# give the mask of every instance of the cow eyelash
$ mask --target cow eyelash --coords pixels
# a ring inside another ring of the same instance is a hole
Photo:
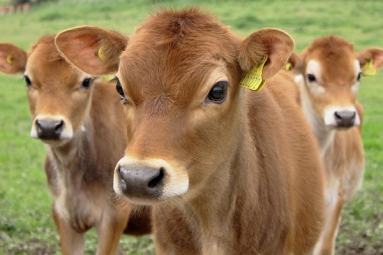
[[[361,74],[363,73],[359,72],[357,78],[358,83],[359,82],[361,77]]]
[[[123,104],[127,104],[128,102],[125,95],[119,80],[117,77],[115,77],[110,81],[115,81],[116,83],[116,90],[120,96],[120,100],[121,100]]]
[[[30,79],[27,75],[24,75],[23,78],[25,80],[27,87],[29,87],[33,84],[32,83]]]

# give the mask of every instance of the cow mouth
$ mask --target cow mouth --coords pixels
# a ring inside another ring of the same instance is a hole
[[[344,131],[354,127],[356,127],[359,125],[354,125],[354,123],[350,124],[352,123],[344,124],[339,123],[335,125],[326,125],[325,123],[325,125],[329,130]]]
[[[53,139],[36,138],[33,138],[39,140],[45,144],[48,145],[52,147],[62,147],[66,145],[70,142],[71,139],[69,138]]]
[[[118,196],[121,197],[128,201],[129,203],[139,205],[144,205],[149,206],[161,204],[165,203],[167,200],[158,199],[152,198],[134,197],[128,196],[124,194],[122,194]]]
[[[348,125],[346,126],[334,126],[334,129],[338,131],[343,131],[348,130],[353,127],[355,126],[353,125]]]

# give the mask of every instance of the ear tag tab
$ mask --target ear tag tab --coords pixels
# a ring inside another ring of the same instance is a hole
[[[376,70],[373,65],[373,61],[371,58],[362,68],[362,74],[366,76],[371,76],[376,75]]]
[[[109,82],[116,76],[112,75],[104,75],[106,76],[101,76],[100,79],[102,82]]]
[[[106,60],[106,58],[103,52],[103,46],[101,46],[98,50],[98,56],[104,63]]]
[[[292,67],[292,64],[291,63],[287,63],[285,69],[286,67],[286,71],[291,71]]]
[[[7,59],[6,60],[9,65],[12,65],[13,59],[11,55],[7,56]]]
[[[239,86],[253,90],[257,92],[259,92],[262,88],[265,85],[266,81],[262,79],[262,73],[264,65],[269,57],[265,55],[262,61],[252,68],[252,70],[248,72],[245,78],[241,80]]]

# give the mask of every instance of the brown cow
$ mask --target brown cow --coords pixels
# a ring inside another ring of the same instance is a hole
[[[17,3],[17,8],[16,6],[17,12],[28,13],[30,11],[31,5],[30,1],[28,0],[18,0]]]
[[[373,73],[383,65],[383,50],[375,48],[370,48],[358,53],[354,52],[354,46],[341,37],[329,36],[316,40],[300,54],[293,53],[289,60],[291,70],[297,75],[296,79],[300,85],[302,107],[307,118],[319,143],[322,159],[326,170],[327,186],[326,190],[327,212],[325,228],[315,249],[315,254],[334,254],[335,240],[338,230],[343,204],[351,199],[362,184],[364,168],[364,153],[360,130],[363,114],[363,108],[356,99],[360,79],[362,74],[368,75]]]
[[[46,144],[46,153],[45,167],[49,187],[53,195],[54,202],[52,208],[53,215],[60,237],[63,254],[83,254],[84,246],[83,234],[90,228],[95,227],[98,233],[98,243],[97,254],[103,254],[108,255],[116,253],[120,237],[123,232],[140,235],[150,232],[150,222],[148,212],[142,214],[134,214],[127,229],[127,224],[130,213],[131,206],[123,204],[113,197],[112,183],[114,167],[123,154],[124,149],[127,143],[126,133],[123,127],[123,110],[116,94],[114,84],[94,81],[88,76],[80,74],[73,68],[59,55],[54,43],[54,36],[46,36],[39,39],[28,54],[21,49],[9,43],[0,43],[0,71],[7,73],[24,72],[27,89],[30,113],[33,120],[31,136],[40,140]]]
[[[117,72],[120,85],[119,92],[125,107],[126,125],[129,141],[125,154],[116,167],[114,179],[114,190],[133,203],[153,206],[153,228],[157,254],[163,255],[270,254],[311,254],[320,233],[325,215],[323,175],[317,146],[299,106],[281,89],[286,77],[275,75],[285,64],[294,46],[293,40],[284,32],[274,29],[260,29],[243,41],[232,34],[229,29],[195,7],[179,11],[162,9],[141,26],[129,40],[127,47],[117,47],[124,41],[124,37],[100,28],[85,26],[64,31],[56,36],[56,45],[66,58],[83,71],[95,75]],[[240,80],[248,74],[261,70],[261,59],[267,60],[261,77],[269,83],[259,93],[239,87]]]
[[[13,14],[15,9],[14,5],[2,5],[4,6],[0,6],[0,15],[11,14]]]

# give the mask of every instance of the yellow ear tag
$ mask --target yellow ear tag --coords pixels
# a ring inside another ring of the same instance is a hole
[[[101,76],[100,79],[102,82],[109,82],[116,76],[114,75],[104,75],[106,76]]]
[[[362,68],[362,74],[366,76],[371,76],[376,75],[376,71],[377,72],[373,65],[373,61],[371,58]]]
[[[101,46],[98,50],[98,55],[100,59],[104,62],[106,61],[106,58],[103,52],[103,46]]]
[[[12,65],[12,62],[13,60],[11,55],[7,56],[7,59],[6,60],[9,65]]]
[[[262,79],[262,71],[264,66],[269,56],[265,55],[262,61],[252,68],[252,70],[248,72],[245,78],[241,80],[239,86],[253,90],[257,92],[261,90],[264,85],[265,85],[266,81]]]
[[[286,71],[291,71],[292,67],[292,64],[291,63],[287,63],[285,69],[286,67]]]

